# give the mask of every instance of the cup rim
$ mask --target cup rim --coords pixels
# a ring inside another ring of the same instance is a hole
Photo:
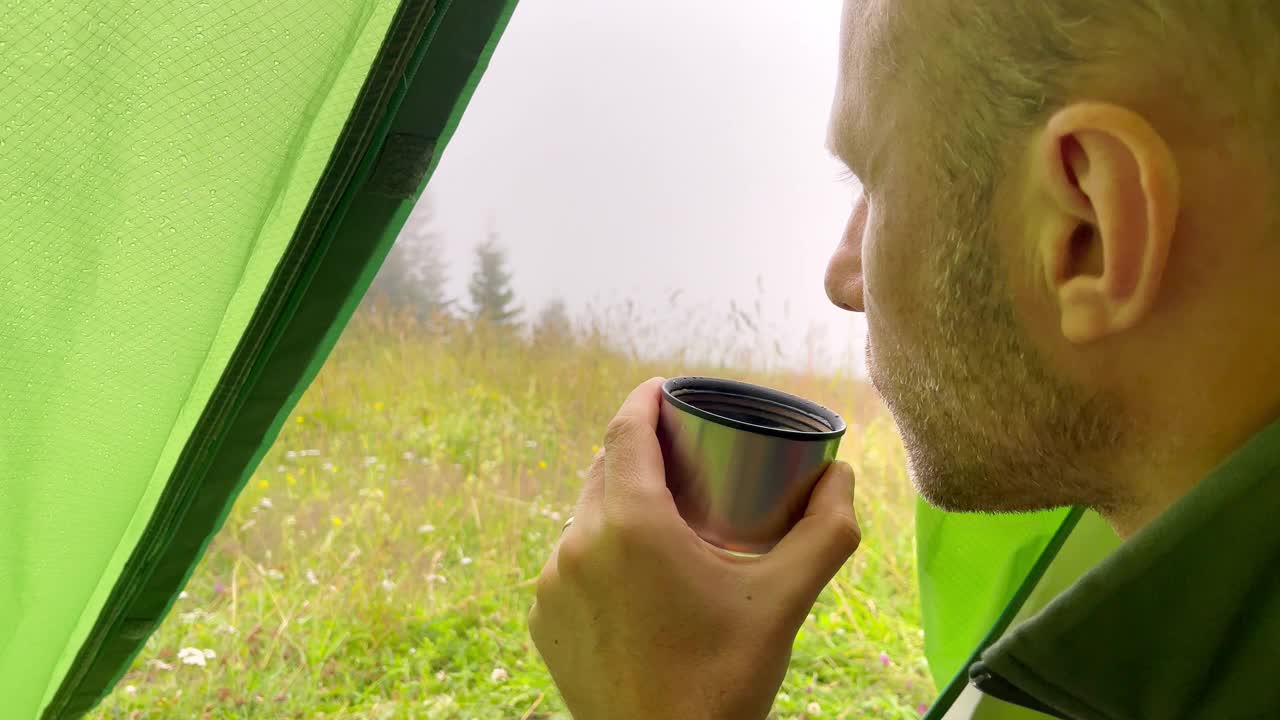
[[[662,396],[665,401],[682,411],[714,423],[747,432],[800,441],[826,441],[842,437],[848,427],[845,420],[837,413],[817,403],[795,395],[767,387],[739,381],[705,376],[681,376],[666,380],[662,385]],[[832,429],[828,431],[805,431],[760,425],[716,414],[690,404],[674,396],[676,391],[695,388],[709,391],[745,395],[787,406],[823,421]]]

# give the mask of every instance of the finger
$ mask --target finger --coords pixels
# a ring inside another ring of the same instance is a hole
[[[853,469],[846,462],[836,461],[831,464],[813,489],[803,517],[779,543],[766,555],[765,564],[769,572],[796,593],[796,601],[808,606],[815,600],[822,589],[840,569],[858,547],[861,535],[853,505],[855,479]]]
[[[599,517],[600,509],[603,499],[605,470],[604,463],[605,449],[601,448],[595,455],[588,470],[582,490],[574,509],[575,524],[585,518],[592,518]]]
[[[663,460],[657,434],[657,427],[663,378],[655,377],[645,382],[632,391],[608,427],[605,437],[604,475],[605,479],[604,490],[607,496],[619,495],[621,500],[628,496],[660,497],[658,490],[667,495]]]

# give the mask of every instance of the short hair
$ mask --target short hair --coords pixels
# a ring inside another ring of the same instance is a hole
[[[948,118],[935,155],[941,171],[989,185],[1007,160],[1006,143],[1048,119],[1049,114],[1074,99],[1096,99],[1127,103],[1178,103],[1187,119],[1227,124],[1261,145],[1273,167],[1280,161],[1280,3],[1269,0],[1026,0],[908,0],[906,12],[894,13],[901,24],[893,30],[896,38],[928,38],[922,42],[900,42],[894,50],[916,98],[927,116]]]

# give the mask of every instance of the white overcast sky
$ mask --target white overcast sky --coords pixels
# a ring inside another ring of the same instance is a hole
[[[730,301],[749,308],[760,298],[771,331],[796,363],[803,362],[805,334],[820,335],[828,362],[858,364],[863,336],[862,320],[827,304],[821,278],[850,206],[851,188],[838,182],[839,169],[823,147],[835,74],[840,0],[649,0],[643,3],[603,0],[523,0],[428,189],[450,272],[452,294],[463,298],[474,246],[494,226],[509,252],[517,296],[534,312],[554,296],[562,297],[576,314],[589,305],[616,305],[633,298],[645,314],[664,323],[669,293],[682,288],[685,305],[704,306],[707,316],[727,317]],[[676,338],[690,326],[672,317],[670,333]],[[702,334],[679,342],[711,342]]]

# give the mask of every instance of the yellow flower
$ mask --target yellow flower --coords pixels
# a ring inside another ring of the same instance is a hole
[[[332,517],[332,524],[336,527],[341,527],[343,523],[342,519],[336,516]]]
[[[301,424],[305,422],[304,416],[300,415],[299,414],[296,418],[296,423]]]
[[[263,479],[258,482],[259,487],[264,490],[269,488],[269,481]]]
[[[379,411],[383,410],[384,406],[382,402],[378,401],[373,404],[374,411]]]
[[[593,454],[598,453],[601,449],[599,445],[593,445],[592,448],[592,452]]]
[[[548,466],[545,460],[540,460],[538,463],[538,468],[543,470],[547,469]]]
[[[286,483],[290,486],[296,485],[297,481],[295,477],[291,474],[286,473]]]

